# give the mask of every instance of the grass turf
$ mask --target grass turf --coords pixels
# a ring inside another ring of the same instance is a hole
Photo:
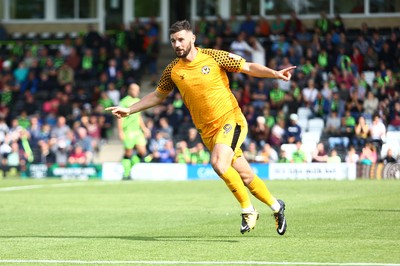
[[[60,180],[5,180],[0,181],[0,264],[10,260],[15,264],[16,260],[140,261],[145,262],[153,261],[158,263],[185,262],[278,262],[301,263],[305,262],[336,263],[400,263],[400,181],[267,181],[270,191],[286,202],[286,215],[289,229],[284,236],[278,236],[270,209],[254,199],[253,203],[260,212],[260,218],[254,231],[241,236],[239,230],[241,209],[222,181],[141,182],[112,182],[92,181],[67,183]],[[28,188],[20,190],[5,190],[17,186]]]

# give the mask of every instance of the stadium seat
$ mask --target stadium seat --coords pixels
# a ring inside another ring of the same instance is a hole
[[[320,131],[313,131],[303,132],[301,136],[302,142],[303,143],[311,143],[309,142],[318,143],[320,141],[322,130]]]
[[[58,39],[63,39],[66,35],[66,33],[64,32],[59,32],[55,33],[55,38]]]
[[[299,107],[297,113],[299,120],[302,119],[308,119],[312,114],[312,110],[311,112],[310,108],[304,107]]]
[[[50,39],[51,35],[51,33],[49,32],[42,32],[40,35],[40,39],[45,40],[46,40]]]
[[[296,144],[282,144],[280,148],[280,149],[285,151],[286,153],[287,158],[290,160],[292,159],[292,156],[293,154],[296,150],[297,149]]]
[[[380,156],[381,154],[381,158],[384,158],[387,154],[387,152],[389,148],[391,149],[393,153],[393,157],[396,158],[399,154],[399,142],[387,142],[382,145]]]
[[[322,132],[324,127],[324,120],[321,118],[313,118],[308,120],[308,125],[307,130],[311,132],[315,132],[314,131],[318,132]]]
[[[302,118],[298,120],[297,123],[300,127],[302,131],[302,132],[306,132],[307,131],[308,123],[308,119]]]
[[[74,39],[78,37],[79,35],[79,33],[77,32],[70,32],[69,35],[70,38]]]
[[[302,141],[302,145],[301,150],[303,150],[306,156],[307,160],[307,162],[311,162],[312,160],[312,155],[316,148],[317,144],[317,142],[313,140],[305,140],[307,141]]]
[[[386,133],[385,142],[386,143],[397,143],[397,147],[398,146],[400,145],[400,131],[389,131]]]
[[[37,33],[35,32],[30,32],[26,34],[27,39],[33,39],[37,37]]]
[[[12,39],[17,40],[22,39],[23,38],[23,34],[20,32],[15,32],[11,34],[12,38]]]

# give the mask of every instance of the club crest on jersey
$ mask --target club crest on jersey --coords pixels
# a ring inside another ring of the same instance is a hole
[[[230,124],[225,124],[223,127],[224,131],[224,135],[225,134],[229,133],[232,129],[232,125]]]
[[[201,71],[202,71],[203,74],[208,74],[210,72],[210,68],[207,66],[203,66]]]

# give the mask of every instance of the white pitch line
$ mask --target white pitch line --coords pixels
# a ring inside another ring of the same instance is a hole
[[[122,264],[130,264],[161,265],[306,265],[337,266],[399,266],[400,264],[374,263],[368,263],[356,262],[344,263],[322,262],[278,262],[256,261],[95,261],[73,260],[30,260],[17,259],[13,260],[0,260],[0,264],[3,263],[30,263],[53,264],[58,264],[62,263],[73,264],[109,264],[113,265]]]
[[[50,187],[64,187],[81,186],[90,184],[94,184],[86,181],[79,181],[81,182],[62,183],[52,184],[32,185],[20,186],[8,187],[4,187],[0,188],[0,192],[16,191],[25,190],[29,190],[45,188]],[[103,182],[105,183],[107,182],[102,181],[102,182],[95,183],[98,184],[102,184]],[[109,184],[108,181],[107,184]]]

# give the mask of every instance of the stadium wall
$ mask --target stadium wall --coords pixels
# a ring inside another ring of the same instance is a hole
[[[364,164],[342,163],[297,163],[293,164],[281,163],[261,164],[263,163],[252,163],[251,166],[254,172],[263,179],[268,180],[345,180],[368,179],[400,179],[400,163],[391,163],[385,164],[381,163],[368,165]],[[122,180],[124,170],[120,162],[107,162],[102,164],[82,165],[70,165],[61,167],[57,165],[33,164],[29,165],[26,172],[20,172],[17,167],[10,167],[6,169],[0,169],[0,179],[5,178],[17,178],[21,177],[32,178],[56,178],[80,180],[97,179],[109,181],[117,181]],[[131,180],[156,181],[169,180],[174,181],[197,180],[218,180],[219,178],[214,171],[210,164],[204,165],[193,165],[169,163],[138,163],[132,168],[131,175]]]

